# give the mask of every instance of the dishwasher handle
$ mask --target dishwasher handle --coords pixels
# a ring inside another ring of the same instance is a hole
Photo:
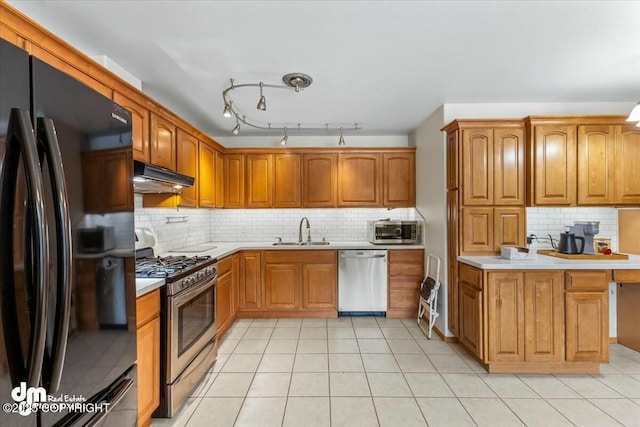
[[[342,253],[340,253],[340,257],[346,259],[352,259],[350,258],[357,259],[362,259],[381,258],[386,258],[387,254],[379,254],[373,255],[363,254],[349,255]]]

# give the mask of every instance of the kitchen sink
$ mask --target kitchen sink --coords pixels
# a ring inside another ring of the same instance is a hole
[[[310,242],[277,242],[271,244],[274,246],[325,246],[330,244],[330,242],[324,241],[314,241]]]

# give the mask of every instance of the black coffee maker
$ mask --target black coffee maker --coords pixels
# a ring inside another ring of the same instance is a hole
[[[557,252],[567,254],[583,254],[585,247],[585,241],[584,237],[578,236],[571,232],[568,231],[560,234],[560,240],[558,244]],[[579,251],[577,245],[577,240],[581,240],[581,246]]]

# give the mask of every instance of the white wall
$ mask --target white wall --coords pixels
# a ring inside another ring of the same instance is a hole
[[[446,156],[445,136],[440,130],[443,124],[444,107],[440,107],[410,135],[410,144],[416,146],[416,207],[425,219],[424,236],[425,252],[433,254],[442,260],[440,275],[442,285],[447,283],[446,265],[447,231],[445,166]],[[436,321],[436,325],[440,331],[447,331],[446,325],[447,299],[446,286],[442,286],[439,294],[438,311],[441,315]]]
[[[410,144],[418,147],[416,161],[416,188],[417,208],[425,216],[427,232],[425,236],[426,250],[442,258],[443,262],[441,274],[442,283],[446,283],[447,264],[446,255],[447,242],[446,237],[446,191],[445,134],[439,130],[454,119],[475,118],[521,118],[532,115],[628,114],[635,104],[631,102],[592,102],[587,103],[446,103],[422,123],[409,137]],[[447,329],[446,287],[442,287],[438,308],[440,315],[436,326],[448,336],[454,335]]]
[[[280,131],[274,131],[273,136],[242,136],[242,134],[235,136],[225,136],[213,137],[216,141],[227,148],[252,147],[281,147],[280,142],[283,135]],[[345,147],[404,147],[408,146],[408,135],[373,136],[344,134]],[[334,135],[320,136],[299,135],[294,129],[288,132],[288,142],[287,147],[338,147],[338,142],[339,136]]]

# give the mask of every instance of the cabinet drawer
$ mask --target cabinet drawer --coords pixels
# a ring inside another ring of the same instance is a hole
[[[613,275],[615,282],[620,283],[640,283],[640,270],[614,270]]]
[[[590,270],[582,271],[574,270],[576,271],[565,271],[565,289],[568,291],[606,291],[608,288],[608,283],[610,276],[609,271],[605,270],[598,270],[594,271]]]
[[[413,309],[417,310],[418,307],[419,291],[418,289],[389,289],[389,300],[388,305],[390,309]]]
[[[465,282],[471,285],[482,291],[482,271],[480,270],[462,263],[459,263],[459,272],[458,276],[460,282]]]
[[[422,276],[423,272],[423,268],[422,264],[416,265],[418,264],[406,264],[402,263],[400,264],[389,264],[388,269],[388,273],[390,277],[397,276]]]
[[[416,276],[412,277],[390,277],[388,282],[389,284],[389,289],[419,289],[422,280],[422,276]]]
[[[160,311],[160,291],[158,289],[136,299],[136,307],[137,327],[139,327],[158,315]]]
[[[389,263],[398,263],[396,262],[405,263],[411,263],[422,264],[424,261],[424,250],[388,250],[389,258]]]
[[[279,263],[293,263],[316,264],[336,264],[336,250],[322,250],[318,251],[314,250],[288,250],[266,251],[264,253],[264,262],[268,264]]]
[[[227,272],[231,270],[232,266],[232,258],[233,257],[229,256],[218,261],[218,276],[222,276],[223,275]]]

